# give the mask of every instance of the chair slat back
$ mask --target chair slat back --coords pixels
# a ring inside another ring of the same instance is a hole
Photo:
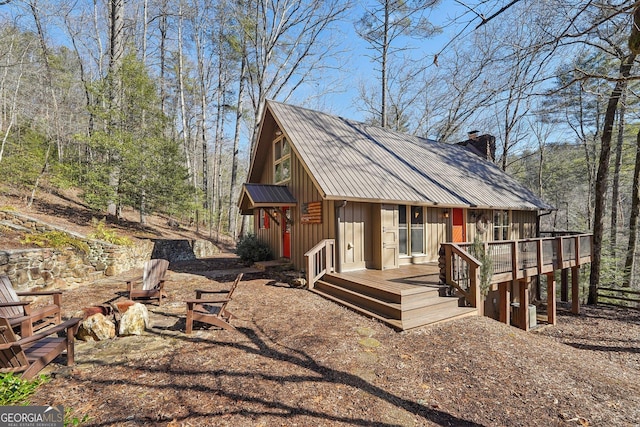
[[[0,275],[0,302],[6,303],[9,302],[18,302],[20,301],[18,296],[14,289],[8,276],[4,275]],[[15,307],[0,307],[0,317],[12,318],[22,316],[24,315],[24,309],[20,305]]]
[[[227,299],[230,300],[232,299],[232,296],[243,276],[243,273],[239,273],[233,283],[227,295]],[[221,313],[223,309],[224,310],[230,301],[225,301],[220,307]]]
[[[147,290],[151,290],[157,287],[159,283],[164,277],[169,265],[169,261],[162,259],[153,259],[145,262],[144,266],[143,277],[142,289]]]
[[[24,370],[28,367],[29,363],[23,350],[19,346],[14,346],[6,349],[0,350],[0,371],[11,372],[20,371]],[[0,317],[0,344],[16,343],[17,339],[7,318]]]

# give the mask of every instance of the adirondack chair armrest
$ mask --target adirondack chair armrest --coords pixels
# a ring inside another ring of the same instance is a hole
[[[133,289],[134,285],[134,283],[137,283],[142,281],[142,277],[137,277],[137,278],[126,280],[127,287],[127,291],[129,291],[129,292]]]
[[[13,302],[0,302],[0,307],[4,307],[21,306],[27,306],[31,304],[31,301],[17,301]]]
[[[61,306],[62,300],[62,291],[27,291],[23,292],[17,292],[17,296],[52,296],[55,305]]]
[[[188,304],[207,304],[220,303],[232,301],[228,298],[206,299],[199,299],[195,298],[197,299],[189,299],[183,300]]]
[[[4,350],[12,347],[25,345],[42,339],[46,337],[68,329],[67,333],[75,336],[79,323],[83,319],[79,318],[72,318],[55,326],[50,327],[43,331],[27,337],[22,338],[14,342],[0,344],[0,350]]]
[[[51,295],[62,294],[62,291],[28,291],[26,292],[17,292],[18,297],[19,296],[32,296],[47,295]]]
[[[215,290],[217,291],[209,290],[197,289],[194,291],[198,294],[205,294],[222,293],[226,294],[230,291],[226,290]]]

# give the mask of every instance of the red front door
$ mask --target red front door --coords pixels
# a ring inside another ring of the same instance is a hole
[[[290,208],[282,208],[282,222],[281,220],[282,227],[282,244],[283,252],[282,256],[285,258],[291,258],[291,250],[290,227]]]
[[[452,210],[452,239],[454,243],[459,243],[466,242],[466,225],[464,219],[464,213],[463,209],[456,208]]]

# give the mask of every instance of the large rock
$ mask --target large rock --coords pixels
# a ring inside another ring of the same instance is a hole
[[[111,320],[101,313],[97,313],[89,316],[81,322],[76,337],[81,340],[88,341],[99,341],[114,338],[116,331],[115,324]]]
[[[149,315],[146,306],[140,303],[135,303],[127,307],[124,313],[121,314],[118,331],[118,336],[135,335],[141,335],[149,325]]]

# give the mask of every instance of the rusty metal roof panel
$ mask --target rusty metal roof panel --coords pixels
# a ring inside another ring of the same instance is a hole
[[[302,161],[314,177],[326,197],[371,200],[388,200],[415,204],[526,209],[547,209],[551,207],[493,164],[471,153],[463,147],[439,143],[435,141],[405,134],[299,107],[269,101],[268,105]]]

